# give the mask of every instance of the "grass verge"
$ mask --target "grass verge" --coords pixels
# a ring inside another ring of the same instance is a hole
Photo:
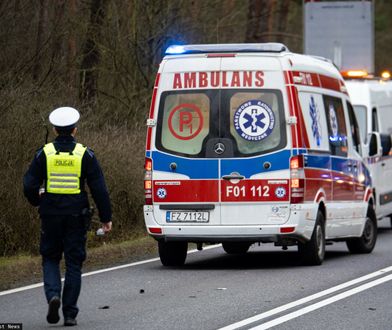
[[[119,243],[106,243],[103,238],[100,246],[88,249],[87,254],[87,259],[83,267],[83,272],[87,272],[117,265],[129,263],[158,256],[156,241],[150,237],[145,236],[140,238]],[[4,257],[0,258],[0,291],[6,290],[21,286],[42,282],[41,256],[36,256],[20,255],[12,257]],[[62,267],[64,270],[64,265],[62,260]]]

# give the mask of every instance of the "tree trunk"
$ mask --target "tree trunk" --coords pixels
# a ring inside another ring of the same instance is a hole
[[[47,0],[40,0],[39,7],[39,15],[38,26],[37,37],[35,57],[35,61],[33,69],[33,80],[37,81],[42,70],[42,64],[41,62],[42,58],[42,54],[48,22],[48,10],[47,6],[48,4]]]
[[[87,34],[87,38],[83,47],[81,68],[80,95],[81,100],[89,104],[95,101],[97,94],[97,83],[98,77],[97,68],[100,62],[100,51],[96,41],[100,39],[102,26],[104,21],[108,0],[92,0],[90,10],[90,20]]]
[[[69,95],[72,99],[75,95],[75,90],[77,77],[76,76],[76,69],[75,67],[77,50],[76,49],[76,35],[74,26],[77,10],[76,0],[68,0],[69,17],[68,32],[68,41],[67,64],[67,78]]]
[[[262,6],[262,1],[258,0],[249,0],[248,9],[247,22],[247,26],[245,40],[248,43],[257,42],[257,34],[259,29]]]
[[[279,14],[277,18],[277,23],[278,23],[277,27],[277,31],[281,33],[282,34],[278,35],[277,41],[284,43],[285,39],[283,35],[286,32],[288,20],[288,16],[290,5],[290,0],[281,0],[280,3],[280,7]]]
[[[267,15],[268,19],[268,27],[266,32],[267,34],[265,40],[267,42],[276,41],[275,37],[271,35],[274,31],[274,24],[276,17],[276,8],[277,0],[270,0],[268,4],[268,11]]]
[[[53,5],[54,7],[54,15],[52,19],[53,23],[52,24],[52,49],[50,67],[50,71],[56,76],[62,76],[63,72],[61,69],[61,64],[63,59],[62,57],[64,53],[64,33],[65,29],[64,22],[65,0],[56,0]]]
[[[268,42],[268,34],[272,25],[272,19],[268,19],[271,12],[271,6],[276,0],[249,0],[249,6],[247,23],[246,38],[246,42]]]

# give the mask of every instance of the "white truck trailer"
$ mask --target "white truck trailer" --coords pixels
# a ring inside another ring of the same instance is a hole
[[[387,216],[391,218],[391,226],[392,224],[392,160],[391,145],[392,123],[392,82],[379,79],[353,79],[351,80],[346,80],[346,86],[351,99],[360,129],[360,133],[365,144],[363,149],[362,154],[365,159],[371,174],[376,204],[376,215],[379,220]]]

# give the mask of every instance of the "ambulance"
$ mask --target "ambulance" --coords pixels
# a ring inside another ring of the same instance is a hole
[[[148,233],[157,240],[160,258],[163,266],[182,266],[186,260],[188,243],[196,243],[199,250],[204,244],[221,243],[227,254],[244,254],[253,243],[272,243],[285,249],[289,246],[298,246],[298,259],[309,265],[320,265],[324,260],[326,242],[345,241],[351,253],[370,253],[375,246],[377,235],[377,223],[374,212],[374,200],[369,172],[361,157],[361,143],[358,124],[341,75],[328,60],[291,53],[282,43],[261,44],[214,44],[170,46],[161,62],[154,86],[147,130],[144,184],[145,194],[144,217]]]
[[[368,78],[366,71],[356,71],[352,70],[343,74],[348,77],[345,83],[351,99],[358,122],[362,139],[365,143],[363,150],[363,156],[369,168],[374,189],[373,191],[375,204],[376,217],[381,220],[385,217],[389,217],[392,225],[392,160],[391,145],[392,123],[392,83],[390,80],[378,78]],[[352,77],[357,75],[357,79]]]

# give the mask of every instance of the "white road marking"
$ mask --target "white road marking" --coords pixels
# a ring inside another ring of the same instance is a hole
[[[154,258],[146,260],[145,260],[128,264],[126,264],[109,268],[102,269],[82,274],[82,277],[85,277],[103,273],[107,272],[121,269],[140,265],[153,262],[160,260],[159,258]],[[30,285],[12,289],[0,292],[0,296],[8,295],[11,294],[40,287],[44,286],[42,282],[34,284]],[[216,244],[218,245],[214,245],[203,247],[203,250],[207,250],[219,247],[222,245],[220,244]],[[188,255],[189,254],[197,252],[199,251],[195,249],[193,250],[188,251]],[[64,278],[62,278],[62,281],[64,281]]]
[[[386,282],[392,280],[392,275],[388,275],[375,280],[354,288],[321,301],[288,314],[252,328],[249,330],[262,330],[269,329],[275,326],[308,313],[325,306],[346,298],[353,295],[361,292]]]
[[[278,307],[268,311],[254,316],[232,324],[219,329],[217,330],[232,330],[240,328],[261,320],[283,312],[290,309],[304,304],[316,299],[320,298],[338,291],[360,283],[392,271],[392,266],[390,266],[371,273],[363,276],[349,281],[325,290],[311,295],[292,302]]]

